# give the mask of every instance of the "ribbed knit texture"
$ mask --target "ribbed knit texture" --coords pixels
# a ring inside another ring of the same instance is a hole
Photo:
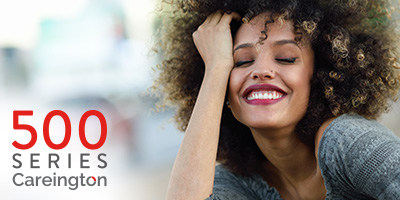
[[[326,200],[365,199],[371,199],[394,200],[400,199],[400,139],[396,136],[388,129],[373,120],[368,120],[357,115],[342,115],[335,119],[326,129],[321,139],[318,154],[320,167],[327,191]],[[271,187],[258,175],[254,175],[250,177],[246,178],[238,176],[232,173],[222,165],[218,165],[216,168],[213,193],[207,200],[221,200],[240,199],[257,200],[257,199],[273,200],[282,199],[275,188]]]

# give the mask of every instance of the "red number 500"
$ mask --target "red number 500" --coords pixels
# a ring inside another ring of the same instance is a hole
[[[89,110],[83,114],[80,120],[79,125],[79,136],[82,144],[87,148],[93,150],[100,148],[104,144],[106,140],[107,134],[107,127],[106,120],[102,113],[96,110]],[[46,143],[49,147],[56,150],[65,148],[64,147],[68,144],[71,137],[71,123],[69,118],[67,114],[60,110],[53,110],[47,114],[44,120],[43,127],[43,136]],[[13,128],[16,130],[27,130],[31,135],[31,140],[26,144],[21,144],[15,141],[11,144],[16,148],[23,150],[29,149],[36,143],[37,139],[37,133],[34,127],[27,124],[19,124],[19,116],[32,116],[34,111],[24,110],[26,111],[19,110],[17,111],[13,111]],[[87,140],[85,134],[85,125],[88,118],[93,115],[99,119],[101,126],[101,135],[99,141],[95,144],[90,144]],[[60,144],[56,144],[51,141],[50,137],[49,128],[51,119],[55,116],[60,116],[64,120],[65,126],[65,135],[63,140]]]

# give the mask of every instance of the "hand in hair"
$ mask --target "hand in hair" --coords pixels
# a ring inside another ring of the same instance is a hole
[[[206,71],[211,69],[209,68],[215,68],[226,69],[231,70],[234,64],[232,52],[233,46],[231,31],[230,27],[230,23],[233,19],[240,20],[240,16],[237,12],[227,13],[222,13],[221,11],[217,11],[209,16],[204,22],[193,34],[193,39],[196,46],[205,64]]]

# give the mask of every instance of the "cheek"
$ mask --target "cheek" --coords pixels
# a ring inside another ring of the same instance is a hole
[[[243,82],[243,77],[240,76],[241,74],[239,70],[237,69],[233,69],[231,73],[228,85],[228,99],[233,102],[238,96],[240,92],[241,86]]]
[[[301,91],[303,93],[308,93],[308,92],[310,89],[310,85],[311,77],[307,76],[296,76],[291,82],[290,84],[297,88],[297,90]]]
[[[307,106],[308,106],[309,98],[311,86],[312,70],[311,70],[307,68],[303,68],[298,70],[287,71],[285,74],[285,79],[283,79],[285,83],[290,89],[293,94],[292,98],[296,99],[296,103],[294,104],[301,112],[305,111]]]
[[[310,90],[311,81],[313,74],[313,65],[309,64],[308,65],[306,64],[305,66],[298,68],[297,67],[294,71],[293,69],[289,69],[285,71],[282,73],[285,77],[287,84],[306,92]]]

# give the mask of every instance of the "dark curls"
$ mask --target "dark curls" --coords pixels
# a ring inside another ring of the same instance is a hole
[[[264,12],[270,13],[273,20],[288,20],[293,22],[295,33],[299,42],[305,41],[310,42],[314,51],[315,60],[314,73],[311,82],[311,90],[307,112],[296,128],[299,139],[313,149],[315,134],[322,123],[329,118],[347,113],[361,115],[369,119],[375,119],[383,112],[388,110],[390,100],[396,100],[400,85],[398,68],[399,64],[397,58],[399,54],[397,48],[398,35],[396,29],[394,16],[396,9],[390,4],[390,0],[244,0],[171,0],[172,2],[164,2],[164,8],[161,13],[164,18],[160,39],[156,47],[162,55],[162,61],[158,67],[158,76],[153,85],[154,92],[164,95],[161,105],[172,105],[177,107],[175,119],[179,129],[185,131],[192,112],[204,74],[204,64],[193,43],[192,34],[210,13],[220,10],[224,12],[238,12],[245,22]],[[261,153],[252,136],[249,129],[234,118],[229,108],[224,105],[221,123],[221,131],[217,158],[219,162],[223,163],[236,173],[244,175],[248,175],[255,172],[257,166],[266,159]],[[231,22],[233,36],[240,26],[240,22]],[[268,22],[266,22],[265,33],[267,37]]]

